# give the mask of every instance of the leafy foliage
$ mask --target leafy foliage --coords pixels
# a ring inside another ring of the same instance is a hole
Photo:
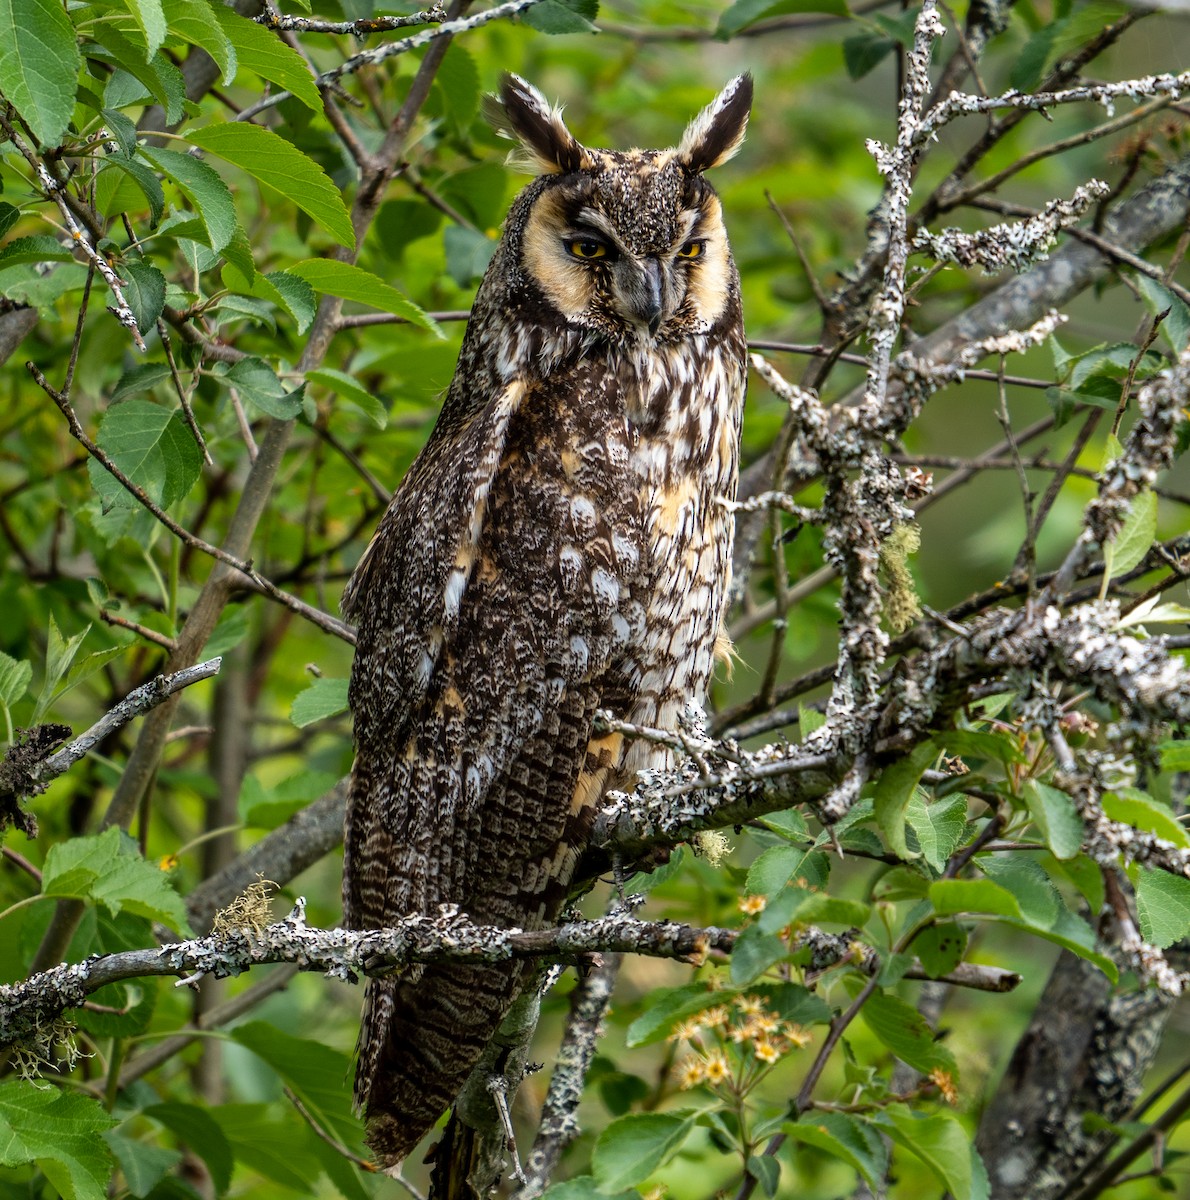
[[[444,41],[355,3],[249,17],[217,0],[0,1],[0,347],[5,358],[0,530],[9,558],[0,585],[0,734],[12,749],[0,775],[0,816],[18,791],[42,830],[0,873],[0,972],[12,981],[49,962],[153,946],[155,933],[206,932],[201,898],[269,832],[311,815],[349,768],[350,631],[331,614],[397,482],[425,440],[454,366],[465,312],[522,177],[481,115],[480,97],[510,68],[568,102],[567,120],[590,145],[666,145],[727,77],[751,69],[758,97],[747,147],[716,176],[741,273],[750,336],[789,378],[810,347],[804,384],[847,414],[876,337],[890,208],[865,140],[895,145],[899,93],[922,8],[852,11],[840,0],[651,1],[612,12],[589,0],[547,0]],[[632,866],[648,916],[737,929],[730,960],[689,966],[628,958],[587,1083],[582,1127],[545,1194],[556,1200],[724,1193],[834,1198],[856,1187],[978,1200],[1004,1187],[985,1097],[1029,1019],[1046,970],[1092,969],[1108,991],[1173,981],[1190,928],[1185,728],[1122,685],[1159,646],[1174,673],[1185,664],[1186,474],[1139,457],[1141,389],[1162,387],[1190,340],[1183,213],[1079,275],[1077,319],[1016,359],[997,349],[887,436],[891,478],[921,477],[912,502],[922,548],[898,584],[884,576],[872,593],[891,615],[894,588],[916,590],[912,628],[856,629],[854,571],[838,507],[872,456],[829,470],[790,417],[790,400],[754,376],[742,452],[748,494],[791,488],[778,506],[738,516],[745,554],[730,629],[743,663],[709,698],[718,755],[683,800],[695,807],[714,770],[754,790],[726,848],[691,832],[689,849]],[[254,975],[191,992],[150,978],[107,985],[69,1018],[27,1030],[5,1066],[47,1079],[0,1078],[0,1197],[380,1196],[348,1098],[358,993],[309,975],[272,987]],[[1138,91],[1111,120],[1093,103],[1005,106],[923,145],[909,222],[977,231],[1103,174],[1113,196],[1080,233],[1128,240],[1110,212],[1150,186],[1148,208],[1176,203],[1158,185],[1185,170],[1188,134],[1171,95]],[[1002,30],[967,5],[936,51],[932,77],[973,91],[964,56],[980,57],[981,92],[1051,90],[1185,65],[1187,24],[1113,5],[1060,3],[1013,7]],[[854,792],[829,822],[821,804],[841,781],[769,812],[784,753],[823,747],[822,773],[842,762],[837,730],[848,657],[883,639],[879,735],[839,771]],[[83,729],[161,671],[224,653],[221,674],[133,725],[110,729],[42,796],[29,749],[48,720]],[[995,308],[1003,282],[912,253],[902,348],[912,351]],[[1008,661],[1014,644],[996,644],[978,664],[978,621],[1001,609],[1055,622],[1100,600],[1121,606],[1072,655]],[[339,921],[336,840],[301,824],[295,840],[325,838],[307,857],[264,861],[288,899],[306,894],[315,924]],[[1013,281],[1014,309],[985,332],[1006,335],[1028,305],[1065,307],[1038,267]],[[1012,972],[1028,981],[1012,995],[965,992],[937,1017],[922,981],[995,984]],[[1163,1188],[1179,1169],[1178,1101],[1142,1167]],[[1106,1109],[1074,1125],[1137,1140],[1155,1114]],[[566,998],[548,994],[538,1057],[553,1059]],[[1085,508],[1118,475],[1097,536]],[[1190,442],[1185,420],[1168,435],[1173,460]],[[1111,641],[1125,651],[1104,671],[1095,655]],[[879,496],[858,504],[874,529]]]

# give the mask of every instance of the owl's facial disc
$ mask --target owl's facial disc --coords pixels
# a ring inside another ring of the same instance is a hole
[[[604,155],[604,170],[571,185],[565,178],[541,194],[530,213],[523,235],[522,256],[525,271],[568,323],[588,328],[613,340],[679,336],[707,330],[725,309],[730,279],[729,256],[718,199],[705,184],[688,195],[680,185],[676,164],[637,151],[626,155]]]

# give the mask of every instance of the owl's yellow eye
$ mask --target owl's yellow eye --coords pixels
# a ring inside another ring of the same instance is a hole
[[[706,245],[705,240],[692,240],[681,247],[678,252],[678,257],[689,260],[697,259],[704,253]]]
[[[607,257],[607,248],[605,244],[590,238],[577,238],[569,241],[567,245],[568,252],[573,256],[580,259],[589,260]]]

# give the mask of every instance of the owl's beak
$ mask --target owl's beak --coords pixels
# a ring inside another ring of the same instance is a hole
[[[625,295],[625,302],[629,315],[633,320],[647,325],[650,335],[655,335],[663,319],[663,285],[661,264],[657,258],[649,257],[639,264],[639,271],[635,271]]]

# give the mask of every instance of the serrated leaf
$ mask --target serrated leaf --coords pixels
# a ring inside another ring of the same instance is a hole
[[[91,24],[90,31],[96,42],[88,47],[88,57],[108,62],[117,69],[109,78],[103,97],[105,107],[116,109],[139,102],[149,95],[164,109],[168,125],[180,121],[185,111],[185,83],[180,71],[160,50],[146,62],[143,50],[110,23],[97,22]]]
[[[937,978],[954,970],[966,951],[967,937],[965,930],[956,922],[943,922],[928,926],[917,935],[912,944],[912,951],[919,958],[924,969],[932,978]]]
[[[136,319],[139,329],[143,332],[151,330],[164,308],[166,288],[165,275],[157,268],[145,262],[126,261],[121,266],[121,273],[127,285],[123,291]]]
[[[98,444],[132,482],[142,488],[155,503],[167,508],[186,496],[202,471],[202,453],[180,410],[171,410],[147,400],[131,398],[109,408],[99,427]],[[92,484],[104,507],[136,507],[140,504],[97,460],[89,459],[88,470]]]
[[[295,418],[301,410],[302,388],[288,392],[282,381],[264,360],[250,355],[242,359],[233,365],[224,378],[229,385],[235,387],[242,398],[267,415],[282,420]]]
[[[1190,933],[1190,880],[1159,869],[1147,869],[1140,872],[1135,888],[1137,911],[1140,928],[1144,940],[1163,949],[1180,941]]]
[[[75,838],[51,847],[45,860],[42,883],[43,894],[88,900],[103,906],[114,915],[127,911],[167,925],[181,932],[188,932],[189,926],[184,903],[163,872],[143,858],[130,839],[117,828],[111,827],[99,835]]]
[[[128,1190],[134,1197],[145,1198],[165,1176],[183,1157],[178,1151],[137,1140],[113,1130],[105,1130],[102,1137],[115,1156],[127,1184]]]
[[[7,202],[0,202],[0,237],[5,236],[21,217],[21,210]]]
[[[320,112],[322,107],[321,97],[308,66],[299,53],[285,43],[272,31],[238,13],[229,6],[217,2],[210,7],[214,17],[235,50],[240,68],[249,71],[287,91],[309,109]]]
[[[668,1113],[634,1113],[619,1118],[607,1126],[597,1140],[592,1157],[593,1175],[601,1191],[606,1192],[639,1184],[677,1153],[693,1129],[693,1120]]]
[[[874,1192],[882,1187],[888,1168],[888,1151],[882,1139],[866,1120],[842,1113],[828,1112],[811,1112],[802,1115],[797,1122],[786,1123],[781,1127],[794,1141],[814,1147],[845,1162],[859,1172]]]
[[[957,1078],[957,1067],[952,1053],[934,1040],[934,1033],[924,1018],[916,1009],[892,993],[877,989],[860,1009],[861,1016],[869,1028],[890,1051],[903,1061],[923,1074],[939,1069],[946,1071],[953,1079]]]
[[[779,845],[768,848],[761,853],[748,869],[745,885],[745,893],[770,898],[787,885],[804,862],[809,852],[803,848],[789,845]]]
[[[34,671],[30,662],[17,660],[0,651],[0,702],[10,707],[25,697]]]
[[[59,685],[66,675],[82,643],[90,629],[90,624],[69,639],[63,637],[52,613],[48,617],[48,630],[45,672],[41,690],[30,723],[36,725],[40,722],[58,694]]]
[[[163,43],[167,33],[167,26],[161,0],[124,0],[127,9],[134,19],[145,44],[146,51],[145,56],[147,61],[155,55]],[[171,6],[176,1],[171,0]]]
[[[290,712],[290,720],[295,726],[302,728],[320,720],[339,715],[347,710],[349,680],[345,678],[319,678],[309,687],[295,696]]]
[[[523,23],[541,32],[552,35],[575,33],[597,33],[597,28],[593,23],[598,11],[598,0],[543,0],[522,14]]]
[[[375,275],[354,265],[326,259],[307,259],[290,266],[287,272],[302,279],[317,292],[337,296],[403,317],[412,323],[443,338],[442,330],[422,309]]]
[[[1066,793],[1034,780],[1028,780],[1025,789],[1025,798],[1032,818],[1055,857],[1064,860],[1074,858],[1081,850],[1084,833],[1083,823],[1072,800]]]
[[[441,90],[447,110],[456,124],[461,127],[469,123],[478,111],[481,90],[479,72],[473,56],[457,41],[451,46],[441,63],[435,78],[435,84]]]
[[[663,1039],[680,1020],[723,1002],[722,993],[712,991],[702,984],[689,984],[681,987],[663,990],[652,995],[644,1012],[630,1025],[626,1034],[626,1044],[631,1048],[650,1044]]]
[[[95,1037],[132,1037],[144,1033],[150,1025],[156,1005],[158,990],[158,980],[147,980],[107,985],[90,994],[88,999],[93,1007],[78,1010],[72,1014],[73,1023]]]
[[[132,367],[121,376],[109,399],[111,407],[129,397],[138,396],[171,379],[171,372],[167,362],[148,362]]]
[[[136,184],[149,206],[150,225],[156,227],[164,211],[164,193],[156,174],[143,162],[138,158],[131,158],[120,155],[110,155],[98,177],[100,181],[106,176],[114,176],[118,173],[132,179]],[[97,204],[102,212],[109,216],[116,214],[105,204],[100,204],[97,198]]]
[[[188,131],[187,138],[193,144],[212,153],[245,171],[259,182],[279,192],[307,214],[336,241],[349,248],[355,248],[355,238],[350,216],[340,191],[316,162],[282,137],[266,128],[248,123],[224,122]]]
[[[354,408],[367,418],[378,429],[384,429],[387,424],[388,413],[379,399],[360,385],[355,379],[343,372],[329,368],[322,368],[306,372],[307,381],[321,384],[347,402],[346,407]]]
[[[311,1134],[292,1111],[278,1112],[263,1104],[223,1104],[210,1111],[232,1149],[236,1162],[258,1172],[267,1179],[300,1194],[312,1194],[321,1167],[310,1147]]]
[[[780,1175],[780,1166],[776,1158],[770,1155],[748,1155],[746,1162],[746,1171],[748,1175],[757,1180],[764,1195],[771,1198],[775,1196],[778,1188]]]
[[[1019,904],[1011,892],[990,880],[939,880],[929,885],[928,897],[936,912],[942,915],[965,913],[996,915],[1020,919],[1022,915]]]
[[[851,926],[863,926],[871,914],[871,906],[863,902],[830,896],[822,893],[809,893],[798,905],[792,915],[792,921],[805,924],[833,923]]]
[[[1144,274],[1137,273],[1133,279],[1148,309],[1155,317],[1162,313],[1167,313],[1160,328],[1176,355],[1180,357],[1190,341],[1190,307],[1164,285]]]
[[[18,111],[42,147],[53,148],[60,143],[73,113],[77,82],[81,61],[75,30],[62,5],[56,0],[0,0],[0,90],[11,105]]]
[[[229,1189],[234,1162],[233,1151],[221,1128],[204,1108],[194,1105],[170,1102],[149,1107],[143,1110],[143,1115],[163,1125],[202,1160],[210,1173],[212,1183],[217,1194],[221,1195]]]
[[[736,940],[732,953],[730,974],[732,983],[737,988],[744,987],[760,976],[769,967],[785,958],[788,952],[786,944],[777,935],[764,932],[758,925],[751,925],[743,930]]]
[[[936,871],[941,872],[962,840],[967,825],[967,803],[965,795],[957,794],[927,805],[920,794],[914,794],[905,810],[906,821],[914,833],[926,862]]]
[[[948,754],[979,760],[990,760],[1008,764],[1023,764],[1029,760],[1020,745],[1019,740],[1013,733],[1007,731],[994,733],[984,730],[969,730],[955,729],[936,735],[936,740]]]
[[[996,883],[1013,894],[1021,911],[1022,919],[1030,926],[1047,929],[1053,927],[1064,907],[1060,896],[1049,877],[1034,856],[1018,853],[1001,855],[982,854],[976,860],[981,869]]]
[[[481,231],[457,225],[450,225],[444,230],[443,241],[446,258],[447,271],[458,286],[466,287],[483,276],[495,251],[496,242]]]
[[[1128,513],[1119,532],[1103,548],[1105,564],[1104,586],[1114,577],[1126,573],[1141,564],[1157,537],[1157,497],[1155,491],[1145,490],[1132,497]]]
[[[874,810],[878,825],[891,850],[904,860],[914,858],[918,855],[909,851],[905,834],[905,813],[921,776],[936,756],[937,752],[931,743],[926,742],[918,745],[906,756],[885,769],[876,785],[874,796]]]
[[[1180,848],[1190,847],[1190,836],[1169,808],[1138,789],[1121,787],[1103,797],[1102,803],[1105,814],[1111,818],[1167,840]]]
[[[168,9],[169,31],[178,38],[199,47],[207,53],[219,69],[223,82],[230,83],[234,80],[237,70],[237,55],[219,19],[219,9],[226,7],[221,3],[208,3],[203,0],[169,0]]]
[[[302,1038],[291,1035],[266,1022],[256,1021],[235,1027],[231,1036],[267,1063],[293,1088],[323,1126],[332,1129],[341,1139],[359,1144],[362,1132],[358,1121],[351,1111],[350,1098],[343,1084],[352,1067],[351,1056],[326,1045],[315,1038]]]
[[[893,1105],[877,1115],[872,1122],[897,1144],[915,1155],[935,1173],[956,1200],[988,1200],[988,1183],[986,1172],[970,1138],[955,1116],[943,1110],[926,1116],[914,1113],[900,1105]]]
[[[14,239],[0,248],[0,270],[23,263],[38,264],[51,261],[68,262],[73,260],[72,252],[50,235],[33,235]]]
[[[101,1133],[119,1123],[94,1098],[18,1080],[0,1081],[0,1163],[11,1166],[35,1162],[65,1200],[105,1200],[113,1160]]]
[[[156,147],[142,147],[140,153],[175,184],[192,205],[206,233],[210,247],[216,254],[224,250],[237,232],[238,220],[230,191],[218,173],[207,164],[189,155]]]

